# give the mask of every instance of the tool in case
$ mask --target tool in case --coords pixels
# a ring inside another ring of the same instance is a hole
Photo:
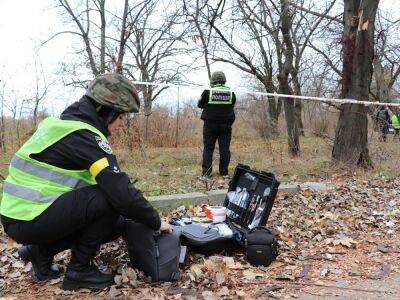
[[[224,206],[227,207],[227,218],[233,223],[246,230],[254,228],[258,226],[265,226],[271,212],[280,182],[278,181],[273,173],[261,172],[251,170],[248,166],[240,164],[236,167],[234,175],[230,183],[227,195],[224,202]]]
[[[181,236],[182,244],[187,245],[191,251],[207,254],[218,253],[224,252],[231,253],[238,250],[240,246],[245,247],[248,232],[253,228],[261,226],[265,226],[271,211],[277,191],[280,183],[272,173],[260,172],[252,170],[247,166],[239,164],[236,168],[234,175],[230,183],[227,195],[224,204],[227,212],[226,221],[222,223],[202,224],[184,221],[185,217],[180,220],[175,220],[174,224],[178,225],[182,225]]]

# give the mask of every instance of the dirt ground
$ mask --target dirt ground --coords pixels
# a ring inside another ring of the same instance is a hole
[[[18,258],[16,253],[17,245],[10,243],[4,234],[0,233],[0,295],[8,299],[47,298],[77,298],[130,297],[141,299],[233,299],[278,298],[322,299],[335,297],[351,299],[361,298],[370,299],[400,299],[399,283],[400,269],[400,192],[398,188],[400,180],[394,179],[361,180],[337,177],[333,183],[337,186],[331,191],[316,191],[305,189],[295,196],[278,195],[267,226],[277,231],[280,247],[280,254],[276,262],[268,267],[254,267],[249,265],[241,253],[231,256],[216,255],[209,257],[191,253],[187,258],[182,270],[183,279],[176,283],[167,283],[160,285],[150,285],[143,274],[128,267],[128,257],[122,241],[117,241],[103,246],[96,260],[100,266],[107,267],[116,273],[116,284],[110,289],[95,292],[87,290],[75,292],[66,292],[60,289],[61,279],[45,283],[34,283],[29,277],[29,265],[25,266]],[[187,211],[178,210],[166,213],[164,217],[201,214],[201,207],[190,207]],[[56,263],[65,268],[69,255],[68,251],[56,255]]]

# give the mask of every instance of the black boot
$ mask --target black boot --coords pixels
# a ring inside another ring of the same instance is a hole
[[[41,281],[55,279],[61,275],[59,270],[57,266],[52,264],[53,256],[43,249],[42,249],[37,245],[29,245],[22,247],[17,251],[21,259],[26,263],[31,262],[32,266],[30,273],[32,278],[36,281]]]
[[[83,265],[70,263],[67,269],[62,286],[63,290],[78,290],[79,288],[98,289],[103,289],[112,285],[114,281],[114,276],[110,273],[103,272],[98,269],[95,265],[91,264]]]

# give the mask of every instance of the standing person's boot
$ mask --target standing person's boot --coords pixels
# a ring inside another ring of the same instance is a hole
[[[32,278],[36,281],[41,281],[55,279],[61,275],[59,270],[57,266],[52,264],[53,260],[53,256],[47,251],[41,247],[37,245],[28,245],[20,248],[17,252],[21,259],[26,263],[31,262],[32,266],[30,273]]]
[[[67,269],[62,286],[63,290],[77,290],[81,288],[96,289],[103,289],[112,285],[114,281],[114,277],[111,273],[105,272],[100,271],[96,265],[90,263],[85,265],[82,265],[78,263],[70,263]]]

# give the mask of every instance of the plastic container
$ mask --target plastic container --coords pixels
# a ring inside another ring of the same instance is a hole
[[[212,216],[213,223],[220,223],[225,221],[226,219],[226,207],[220,206],[214,206],[210,207],[211,216]]]
[[[205,215],[207,219],[208,217],[208,219],[212,220],[212,216],[211,209],[208,205],[205,209]]]

